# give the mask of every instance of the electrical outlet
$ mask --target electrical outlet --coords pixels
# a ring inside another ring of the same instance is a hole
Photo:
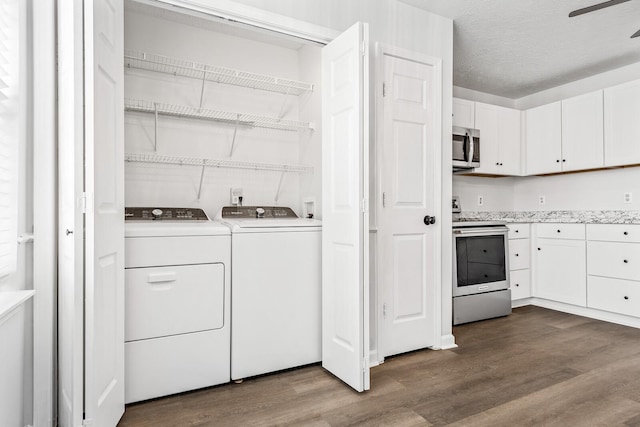
[[[632,197],[633,197],[631,192],[625,192],[623,196],[623,200],[625,204],[629,204],[632,203]]]
[[[478,206],[482,206],[484,201],[484,199],[482,195],[479,195],[478,197],[477,204]]]
[[[546,197],[544,195],[540,195],[538,201],[539,205],[545,205],[546,201]]]
[[[230,196],[231,204],[235,206],[241,205],[241,199],[243,196],[243,192],[242,188],[231,188],[230,191]]]

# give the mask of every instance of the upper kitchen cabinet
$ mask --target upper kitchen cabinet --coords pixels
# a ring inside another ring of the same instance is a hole
[[[609,88],[604,90],[604,165],[608,167],[633,164],[640,164],[640,80],[630,82]]]
[[[526,174],[531,175],[560,172],[562,171],[562,150],[561,141],[562,137],[561,102],[553,103],[530,109],[525,112],[526,169]]]
[[[481,166],[475,169],[475,173],[497,175],[521,175],[520,124],[520,111],[513,109],[476,102],[475,107],[475,127],[480,130],[481,152],[480,162]]]
[[[453,98],[452,112],[452,125],[456,127],[470,128],[471,129],[475,128],[474,118],[475,114],[475,103],[472,101],[465,100],[457,98]]]
[[[603,92],[599,90],[562,101],[562,152],[561,167],[563,172],[599,168],[604,167],[603,130]]]

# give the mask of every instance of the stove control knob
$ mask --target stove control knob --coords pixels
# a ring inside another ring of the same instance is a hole
[[[151,213],[152,213],[154,219],[157,219],[161,217],[163,213],[164,212],[160,209],[153,209]]]
[[[256,217],[259,218],[264,218],[265,210],[262,208],[256,208]]]

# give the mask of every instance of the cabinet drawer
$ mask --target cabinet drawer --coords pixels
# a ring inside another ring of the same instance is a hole
[[[581,240],[585,239],[585,224],[571,224],[549,223],[545,223],[543,224],[537,224],[536,233],[537,237],[546,238],[570,239],[577,240]]]
[[[529,239],[520,239],[516,240],[509,240],[509,270],[518,270],[522,269],[529,268],[530,263],[529,258],[530,254]]]
[[[588,276],[588,307],[612,312],[631,316],[640,317],[640,283],[632,281],[601,277]]]
[[[230,337],[228,328],[222,330],[201,332],[125,343],[125,403],[129,403],[225,383],[230,381]]]
[[[217,262],[229,264],[230,256],[230,236],[177,236],[175,237],[137,237],[125,238],[125,268],[146,267],[173,265],[198,264]]]
[[[516,239],[529,238],[530,235],[529,230],[529,224],[508,224],[507,227],[509,228],[508,237],[510,239]]]
[[[640,280],[640,244],[630,243],[594,242],[589,241],[587,247],[587,274],[632,280]]]
[[[529,276],[530,270],[525,268],[524,270],[510,271],[510,286],[512,294],[512,300],[516,300],[531,297],[530,274]]]
[[[202,264],[198,265],[129,269],[125,271],[125,341],[131,341],[198,331],[218,329],[224,327],[225,285],[225,266],[221,264]]]
[[[640,225],[620,224],[588,224],[586,227],[588,241],[589,240],[620,242],[625,242],[640,243]]]

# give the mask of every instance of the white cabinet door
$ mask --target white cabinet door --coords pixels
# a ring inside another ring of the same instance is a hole
[[[475,123],[477,128],[480,132],[480,167],[475,169],[474,173],[489,174],[501,174],[502,170],[500,165],[499,146],[500,142],[499,138],[500,134],[500,107],[488,104],[484,104],[477,102],[475,110]]]
[[[85,224],[85,419],[93,426],[115,426],[124,412],[124,169],[124,77],[123,73],[124,47],[124,6],[122,0],[84,0],[85,124],[85,191],[88,195]]]
[[[640,80],[630,82],[609,88],[604,90],[604,143],[605,147],[604,160],[605,166],[616,166],[628,164],[640,164]]]
[[[543,298],[555,301],[585,307],[586,303],[586,257],[584,240],[573,240],[538,238],[534,250],[534,282],[533,293],[535,297]]]
[[[323,213],[322,250],[322,366],[359,392],[369,389],[369,369],[368,365],[369,341],[368,321],[369,317],[368,249],[369,217],[366,207],[368,194],[368,73],[368,28],[365,24],[357,23],[322,49],[322,94],[323,104],[322,157]]]
[[[571,171],[604,167],[603,116],[603,91],[594,92],[568,99],[562,101],[562,171]]]
[[[475,127],[480,130],[480,137],[481,167],[475,169],[475,173],[502,175],[520,175],[520,111],[503,107],[476,102],[475,111]]]
[[[415,54],[405,55],[384,49],[382,60],[387,91],[383,107],[383,128],[379,156],[384,204],[379,209],[380,266],[383,301],[382,338],[380,344],[381,355],[386,356],[436,345],[436,288],[440,282],[440,263],[437,256],[440,245],[439,219],[437,224],[425,224],[425,218],[440,212],[440,146],[441,64],[440,60]]]
[[[474,129],[475,127],[474,119],[475,115],[475,103],[472,101],[465,100],[457,98],[453,98],[453,102],[452,109],[453,113],[452,122],[452,126]]]
[[[516,176],[521,175],[521,112],[518,110],[500,107],[499,113],[499,162],[502,175],[512,175]],[[482,145],[482,133],[481,135],[481,147]]]
[[[525,124],[526,128],[525,133],[526,155],[526,173],[530,175],[561,172],[561,162],[562,158],[561,147],[561,102],[554,103],[530,109],[525,112]]]

